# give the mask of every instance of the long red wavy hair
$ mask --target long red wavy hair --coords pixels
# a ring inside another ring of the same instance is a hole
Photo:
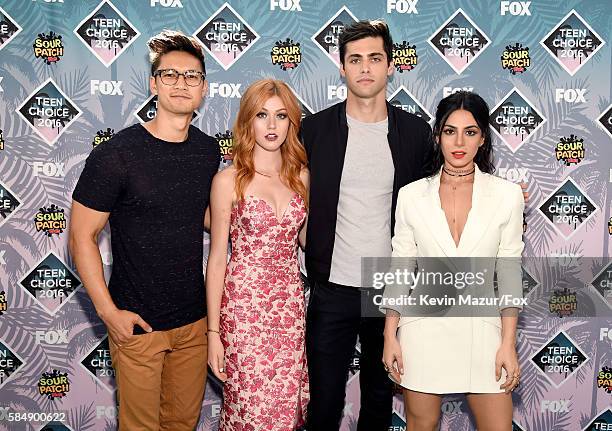
[[[307,166],[307,158],[304,148],[299,139],[298,134],[300,127],[302,113],[295,95],[283,81],[271,79],[262,79],[253,83],[242,96],[239,110],[233,131],[234,136],[233,153],[233,164],[236,170],[235,183],[235,191],[238,199],[243,199],[245,189],[255,175],[255,170],[253,154],[256,143],[253,126],[253,121],[264,105],[270,97],[277,96],[281,99],[287,111],[289,125],[286,140],[280,147],[282,160],[280,175],[281,181],[290,189],[299,194],[307,205],[308,201],[308,192],[300,177],[301,170]]]

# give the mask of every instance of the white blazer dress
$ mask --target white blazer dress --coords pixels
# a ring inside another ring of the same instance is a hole
[[[440,174],[408,184],[399,191],[396,213],[395,235],[392,240],[393,257],[413,257],[417,262],[420,257],[466,257],[517,258],[518,267],[505,274],[497,273],[498,295],[509,294],[515,297],[522,297],[520,257],[524,247],[522,239],[524,200],[522,190],[519,185],[482,172],[476,167],[473,187],[472,204],[458,247],[453,241],[439,197]],[[506,379],[505,369],[499,382],[495,378],[495,357],[501,342],[501,316],[496,313],[478,317],[478,312],[468,317],[400,317],[397,335],[401,347],[404,367],[401,383],[403,387],[415,391],[438,394],[453,393],[498,393],[504,391],[499,387]],[[396,287],[392,287],[384,295],[397,295]],[[487,280],[493,293],[493,274]]]

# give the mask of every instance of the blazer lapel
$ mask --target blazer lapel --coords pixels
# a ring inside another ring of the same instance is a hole
[[[470,256],[476,246],[487,231],[488,226],[495,217],[497,202],[501,197],[494,194],[494,188],[490,177],[480,171],[476,165],[474,183],[472,193],[472,205],[458,246],[456,246],[451,234],[445,214],[442,208],[439,195],[440,179],[440,173],[430,179],[426,191],[415,200],[415,205],[424,225],[426,226],[444,254],[449,257],[462,256]]]
[[[426,226],[442,251],[447,256],[452,257],[457,255],[457,249],[450,233],[445,214],[441,206],[439,195],[440,177],[440,172],[429,180],[429,184],[425,192],[417,198],[415,202],[424,226]]]
[[[463,256],[470,256],[472,252],[483,236],[487,232],[490,222],[495,218],[495,214],[498,207],[495,202],[502,197],[494,195],[494,188],[490,176],[481,172],[476,165],[472,197],[472,206],[461,237],[458,249],[458,255]]]

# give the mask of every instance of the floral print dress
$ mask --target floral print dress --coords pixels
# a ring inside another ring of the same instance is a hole
[[[298,234],[306,216],[306,208],[301,196],[296,192],[279,220],[272,207],[263,199],[247,195],[232,208],[230,231],[232,250],[225,276],[225,286],[221,306],[221,338],[225,351],[225,366],[228,377],[223,390],[223,406],[220,422],[220,431],[252,431],[267,430],[290,431],[303,424],[308,397],[308,376],[305,352],[305,302],[297,255]]]

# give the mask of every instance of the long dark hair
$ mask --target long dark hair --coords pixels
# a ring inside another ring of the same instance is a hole
[[[433,156],[430,164],[427,169],[427,176],[436,175],[444,164],[444,157],[440,146],[436,141],[436,137],[439,142],[443,128],[448,118],[454,111],[462,109],[470,112],[473,116],[484,137],[484,143],[479,147],[474,159],[475,163],[482,172],[492,174],[495,170],[493,157],[492,140],[489,125],[489,108],[486,102],[476,93],[465,91],[459,91],[448,96],[442,99],[437,106],[435,123],[433,129]]]

